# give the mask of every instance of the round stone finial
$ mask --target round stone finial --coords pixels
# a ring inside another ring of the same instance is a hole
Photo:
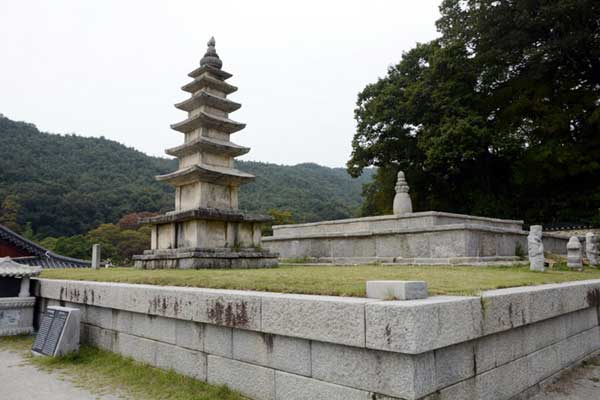
[[[200,66],[209,65],[218,69],[221,69],[222,65],[222,62],[219,57],[216,51],[215,46],[216,42],[214,38],[215,37],[211,37],[207,44],[208,47],[206,53],[200,61]]]
[[[405,178],[405,175],[403,171],[399,171],[397,175],[397,181],[395,189],[396,193],[393,204],[393,211],[395,215],[400,215],[412,213],[412,204],[411,199],[409,193],[409,187]]]

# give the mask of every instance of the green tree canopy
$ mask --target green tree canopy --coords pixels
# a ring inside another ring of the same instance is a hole
[[[395,172],[402,168],[406,172],[416,210],[432,209],[504,217],[520,217],[532,222],[587,221],[597,216],[600,198],[600,3],[591,0],[531,1],[445,0],[440,7],[442,16],[437,25],[442,37],[428,43],[420,44],[404,54],[399,64],[389,69],[386,77],[368,86],[359,94],[356,111],[357,131],[353,140],[353,152],[347,166],[350,173],[358,177],[366,166],[380,166],[375,182],[364,189],[366,199],[362,213],[388,213],[392,203]]]

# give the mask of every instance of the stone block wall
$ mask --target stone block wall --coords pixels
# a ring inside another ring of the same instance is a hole
[[[599,305],[600,301],[600,280],[489,291],[474,297],[442,296],[410,301],[383,301],[371,299],[300,295],[39,279],[35,285],[41,312],[48,305],[62,304],[82,309],[82,339],[88,343],[164,369],[171,369],[186,375],[215,384],[224,384],[255,400],[367,400],[380,399],[475,400],[479,399],[500,400],[518,398],[534,392],[544,381],[600,349]]]
[[[304,224],[273,226],[273,236],[263,238],[264,247],[279,254],[282,259],[300,259],[310,262],[346,264],[370,263],[374,262],[404,264],[443,264],[447,265],[470,264],[510,263],[519,261],[518,246],[525,252],[527,248],[527,232],[522,230],[522,221],[504,220],[438,212],[422,212],[403,215],[393,215],[320,222]],[[543,240],[546,251],[558,254],[566,254],[566,246],[568,239],[558,234],[544,233]]]

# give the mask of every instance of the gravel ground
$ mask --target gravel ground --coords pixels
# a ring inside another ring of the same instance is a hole
[[[27,363],[25,359],[18,353],[10,351],[0,351],[0,399],[5,400],[122,400],[123,398],[110,395],[96,395],[84,389],[77,387],[60,375],[40,370],[34,366]]]
[[[560,379],[544,388],[544,390],[532,398],[534,400],[596,400],[600,399],[600,355],[585,361],[580,365],[562,375]]]

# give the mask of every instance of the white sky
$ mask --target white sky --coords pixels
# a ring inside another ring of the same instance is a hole
[[[163,149],[183,143],[183,135],[170,129],[168,125],[185,119],[185,113],[172,107],[189,96],[179,88],[190,80],[186,74],[197,67],[211,35],[216,37],[217,51],[224,63],[223,69],[235,75],[228,81],[240,88],[230,98],[243,104],[240,110],[231,114],[231,118],[248,124],[245,130],[232,135],[233,142],[253,148],[243,159],[289,164],[313,162],[329,166],[343,166],[349,157],[355,126],[353,115],[357,95],[366,85],[385,75],[387,67],[398,62],[402,53],[415,45],[437,37],[434,22],[439,17],[438,6],[441,0],[295,0],[195,0],[134,1],[130,0],[71,1],[67,0],[0,0],[0,112],[9,118],[34,123],[42,131],[107,137],[150,154],[164,156]]]

